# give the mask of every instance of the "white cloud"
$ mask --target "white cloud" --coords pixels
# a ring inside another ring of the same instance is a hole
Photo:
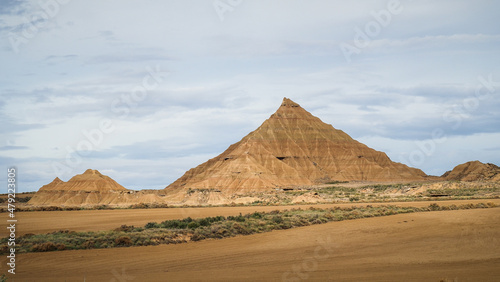
[[[142,174],[151,180],[144,187],[165,187],[184,171],[214,156],[258,126],[275,111],[284,96],[292,98],[324,121],[391,155],[413,151],[416,141],[426,140],[434,128],[443,128],[454,145],[438,151],[419,167],[430,173],[444,171],[461,162],[475,158],[500,164],[500,156],[486,149],[494,147],[492,143],[480,140],[495,138],[498,133],[499,84],[489,99],[482,101],[472,110],[463,111],[459,106],[473,96],[479,83],[478,76],[487,77],[491,74],[493,81],[500,81],[500,35],[497,28],[499,5],[490,1],[401,1],[404,9],[348,64],[339,48],[341,42],[352,42],[355,28],[374,20],[370,12],[385,9],[388,1],[358,1],[354,2],[318,0],[308,1],[244,1],[220,21],[211,1],[109,1],[101,2],[69,1],[45,22],[39,24],[39,30],[19,46],[19,53],[14,53],[9,39],[12,34],[22,35],[26,18],[42,11],[37,1],[8,1],[0,7],[0,82],[0,116],[3,122],[0,128],[4,143],[0,144],[0,156],[4,165],[17,164],[30,180],[30,190],[55,178],[50,162],[65,160],[67,146],[74,148],[84,137],[81,131],[95,129],[101,120],[110,119],[117,127],[73,172],[80,173],[90,167],[105,171],[129,188],[140,188],[136,179]],[[141,85],[149,69],[157,66],[169,74],[156,89],[148,91],[146,98],[130,107],[130,113],[123,118],[111,108],[114,100],[129,96],[134,88]],[[450,110],[462,121],[458,128],[450,128],[454,123],[443,119],[443,113]]]

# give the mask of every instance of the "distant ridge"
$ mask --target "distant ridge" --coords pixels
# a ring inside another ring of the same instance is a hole
[[[322,121],[308,112],[299,105],[288,98],[284,98],[278,110],[258,128],[230,147],[220,155],[188,171],[180,178],[164,189],[170,193],[193,189],[213,189],[228,193],[250,191],[268,190],[275,188],[319,184],[331,181],[360,180],[365,181],[413,181],[426,179],[427,175],[419,169],[411,168],[403,164],[391,161],[385,153],[374,150],[355,140],[345,133]]]

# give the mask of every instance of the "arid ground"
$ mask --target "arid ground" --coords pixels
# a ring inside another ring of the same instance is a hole
[[[18,234],[21,235],[28,233],[46,233],[60,230],[81,231],[95,231],[110,230],[125,224],[126,225],[143,226],[149,222],[158,222],[170,219],[180,219],[188,217],[197,218],[222,215],[225,216],[251,213],[257,211],[262,211],[267,212],[275,210],[282,210],[294,208],[300,208],[304,209],[309,207],[326,208],[337,207],[392,205],[402,206],[423,207],[427,206],[432,203],[436,203],[440,205],[446,205],[470,203],[481,203],[492,202],[500,206],[500,199],[479,199],[475,200],[465,200],[406,202],[372,203],[360,203],[322,204],[297,205],[289,206],[252,206],[228,207],[174,208],[138,209],[92,210],[64,211],[52,211],[18,212],[16,215],[19,227]]]
[[[328,281],[500,281],[500,208],[427,212],[337,222],[225,239],[156,246],[18,254],[16,281],[175,281],[198,280],[299,281],[303,279]],[[197,217],[245,213],[261,210],[285,209],[291,207],[221,207],[213,208],[86,211],[40,212],[18,212],[19,232],[41,233],[59,229],[82,230],[105,230],[125,224],[141,225],[146,223],[170,218]],[[493,202],[499,205],[500,199],[467,201],[439,201],[439,204],[461,204],[471,202]],[[426,206],[431,202],[410,202],[397,205],[416,206]],[[325,207],[338,205],[315,205]],[[4,257],[1,265],[5,265]]]

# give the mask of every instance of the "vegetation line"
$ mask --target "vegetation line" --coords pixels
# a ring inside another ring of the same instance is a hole
[[[219,239],[241,235],[246,235],[330,222],[363,218],[385,216],[406,213],[433,211],[468,209],[488,208],[497,207],[493,202],[485,203],[442,206],[435,203],[431,204],[427,207],[401,207],[392,205],[356,207],[339,207],[323,209],[313,207],[306,209],[295,208],[290,210],[265,212],[255,212],[250,214],[226,217],[222,216],[209,217],[198,219],[187,218],[180,220],[167,220],[159,223],[155,222],[149,222],[143,227],[138,227],[123,225],[115,230],[94,232],[79,232],[63,230],[45,234],[25,234],[17,239],[16,248],[19,253],[83,249],[141,246],[184,243],[190,241],[198,241],[206,239]],[[5,254],[9,252],[8,237],[0,239],[0,252]]]

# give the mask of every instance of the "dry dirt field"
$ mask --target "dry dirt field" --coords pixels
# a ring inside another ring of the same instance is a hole
[[[251,213],[257,211],[264,211],[281,210],[295,208],[301,208],[305,209],[311,206],[321,208],[340,207],[344,206],[391,205],[420,207],[424,207],[434,203],[441,205],[449,205],[454,204],[458,205],[468,203],[480,203],[493,202],[500,206],[500,199],[482,199],[480,200],[465,200],[409,202],[379,203],[360,203],[302,205],[286,206],[258,206],[224,207],[184,208],[148,209],[99,210],[62,211],[17,212],[16,216],[18,221],[17,235],[22,235],[28,233],[46,233],[61,230],[84,231],[89,231],[112,230],[124,224],[138,226],[143,226],[149,222],[159,222],[171,219],[180,219],[188,217],[197,218],[222,215],[225,216]],[[8,216],[5,212],[3,216]]]
[[[16,281],[205,281],[209,280],[230,281],[299,281],[303,279],[322,281],[441,281],[500,281],[500,208],[430,212],[398,215],[338,222],[220,240],[210,240],[174,245],[36,253],[18,255]]]

